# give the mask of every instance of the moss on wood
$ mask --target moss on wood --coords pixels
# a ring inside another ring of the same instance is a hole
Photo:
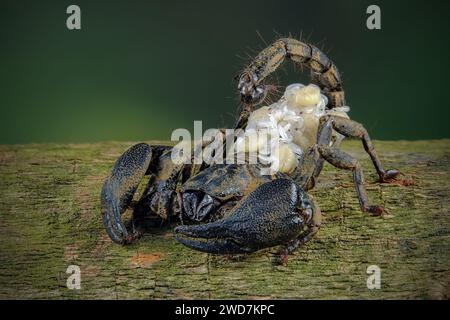
[[[449,197],[450,187],[449,160],[450,140],[429,141],[377,141],[376,146],[386,167],[399,169],[416,180],[416,185],[376,184],[372,167],[359,142],[351,141],[345,143],[345,148],[360,158],[366,173],[369,195],[374,203],[382,203],[391,213],[385,218],[371,217],[360,212],[349,173],[326,166],[312,195],[316,198],[324,213],[324,223],[317,236],[307,245],[291,256],[287,266],[279,266],[272,263],[276,249],[270,249],[246,256],[232,257],[215,256],[189,250],[176,242],[170,228],[146,235],[134,245],[124,247],[111,243],[102,226],[99,210],[99,194],[102,183],[116,159],[131,143],[8,145],[0,146],[0,298],[80,299],[85,298],[105,299],[200,298],[339,298],[387,299],[400,298],[450,298],[450,234]],[[366,268],[373,263],[381,268],[382,286],[380,290],[368,290],[366,286]],[[66,289],[66,269],[71,263],[81,266],[81,290]]]

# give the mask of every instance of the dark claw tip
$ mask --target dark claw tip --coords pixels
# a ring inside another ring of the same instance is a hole
[[[384,207],[383,207],[379,205],[369,205],[371,206],[367,206],[364,211],[371,213],[375,216],[381,216],[385,211]]]
[[[182,225],[175,227],[174,232],[175,233],[179,234],[179,233],[183,234],[186,233],[187,229],[187,227],[183,225]]]
[[[274,262],[275,262],[276,265],[281,265],[286,266],[288,265],[289,257],[289,253],[286,251],[284,250],[278,254]]]
[[[393,169],[389,170],[388,170],[381,176],[380,177],[380,182],[390,182],[396,179],[400,173],[400,171]]]

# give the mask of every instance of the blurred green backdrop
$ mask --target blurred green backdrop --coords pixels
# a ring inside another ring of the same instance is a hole
[[[264,48],[264,43],[257,32],[268,42],[289,33],[306,38],[326,51],[342,72],[352,118],[364,123],[373,137],[380,139],[424,139],[450,137],[449,124],[448,86],[450,49],[448,38],[450,30],[449,1],[329,1],[319,0],[301,1],[124,1],[42,1],[2,0],[0,14],[0,143],[59,142],[86,142],[106,140],[132,140],[169,139],[173,129],[181,127],[192,128],[194,120],[204,120],[204,128],[232,125],[238,103],[232,78],[248,60],[240,58]],[[382,30],[372,32],[366,28],[366,7],[377,3],[382,9]],[[82,31],[69,31],[66,27],[66,7],[71,4],[80,5],[82,14]],[[286,73],[280,72],[280,85],[308,79],[289,71],[291,66],[287,64]]]

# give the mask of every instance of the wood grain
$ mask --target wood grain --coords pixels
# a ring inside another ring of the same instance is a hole
[[[233,298],[267,299],[272,298],[317,299],[390,299],[401,298],[416,299],[429,298],[450,299],[450,226],[449,203],[450,187],[449,160],[450,140],[428,141],[376,141],[375,145],[386,167],[399,169],[415,181],[415,185],[378,184],[372,167],[359,142],[350,140],[344,144],[344,148],[362,160],[371,202],[383,204],[389,211],[389,215],[381,219],[360,212],[350,174],[327,165],[312,193],[324,213],[324,222],[317,236],[307,245],[291,256],[287,267],[273,264],[275,248],[245,256],[227,257],[210,255],[189,250],[176,242],[169,227],[147,234],[135,244],[124,247],[111,243],[103,228],[99,211],[99,196],[101,185],[117,157],[133,143],[57,144],[1,145],[0,153],[0,298],[51,299],[152,299],[203,298],[210,299]],[[66,286],[66,269],[71,263],[81,267],[81,290],[69,290]],[[381,269],[381,290],[368,290],[366,284],[368,265],[378,265]]]

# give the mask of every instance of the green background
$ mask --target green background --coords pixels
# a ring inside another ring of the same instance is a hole
[[[372,136],[378,139],[425,139],[450,137],[449,125],[448,85],[450,48],[448,39],[450,29],[448,1],[263,1],[36,1],[1,1],[0,12],[0,143],[61,142],[85,142],[109,140],[133,140],[168,139],[175,128],[193,128],[193,120],[204,120],[203,128],[229,126],[233,124],[238,104],[233,78],[248,61],[247,54],[252,56],[265,46],[258,33],[268,42],[291,33],[322,47],[342,72],[352,118],[364,123]],[[372,32],[366,28],[366,7],[377,3],[382,9],[382,30]],[[82,14],[82,30],[72,32],[66,28],[66,7],[71,4],[80,5]],[[308,80],[291,71],[291,65],[286,64],[285,72],[279,72],[279,85]]]

